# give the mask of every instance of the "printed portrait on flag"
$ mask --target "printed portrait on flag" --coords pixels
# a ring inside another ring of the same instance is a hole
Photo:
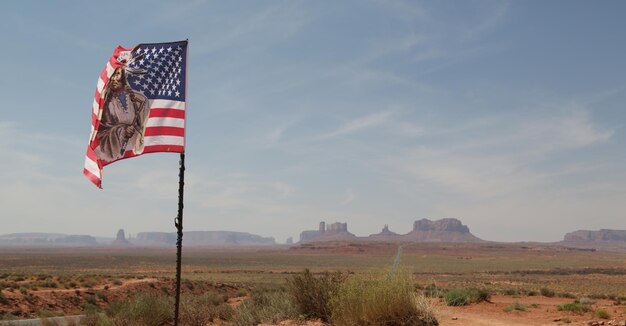
[[[114,161],[124,157],[126,151],[132,151],[135,155],[143,153],[144,137],[145,128],[149,112],[148,101],[142,92],[134,90],[128,83],[126,76],[126,68],[116,68],[109,81],[107,89],[105,91],[104,106],[99,129],[97,135],[99,145],[96,149],[96,154],[99,159],[108,162]]]
[[[131,48],[117,47],[109,59],[99,78],[92,108],[92,129],[85,160],[84,175],[101,189],[102,170],[105,166],[114,162],[148,153],[161,152],[185,153],[185,134],[187,41],[162,43],[142,43]]]

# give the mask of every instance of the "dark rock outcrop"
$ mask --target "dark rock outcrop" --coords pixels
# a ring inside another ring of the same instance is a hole
[[[112,243],[113,246],[128,246],[132,244],[126,239],[124,229],[119,229],[117,233],[116,238]]]

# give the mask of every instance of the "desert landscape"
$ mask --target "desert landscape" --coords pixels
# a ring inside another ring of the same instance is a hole
[[[394,242],[353,240],[309,242],[294,245],[209,247],[189,247],[184,252],[182,294],[188,297],[215,296],[219,306],[229,307],[228,313],[214,315],[204,324],[243,325],[235,318],[241,305],[260,292],[282,291],[289,280],[309,270],[314,277],[322,277],[328,272],[339,272],[347,277],[385,275],[394,268],[408,273],[415,294],[423,297],[429,302],[440,325],[592,325],[622,325],[626,319],[626,252],[575,248],[557,245],[508,244],[485,242],[462,243],[444,242]],[[118,302],[125,302],[139,293],[171,296],[174,292],[174,265],[175,251],[170,247],[107,247],[43,248],[0,248],[0,286],[1,292],[0,311],[5,319],[83,315],[91,311],[105,312]],[[291,325],[303,324],[318,325],[329,323],[316,319],[288,319],[283,320],[264,320],[262,324]],[[480,299],[451,304],[449,295],[456,292],[478,291]]]

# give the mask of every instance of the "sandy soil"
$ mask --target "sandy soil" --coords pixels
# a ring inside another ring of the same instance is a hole
[[[485,302],[461,307],[449,307],[437,300],[434,303],[438,312],[437,315],[441,326],[484,326],[491,325],[496,326],[565,325],[561,318],[566,317],[571,321],[570,325],[586,325],[588,321],[603,321],[607,326],[610,320],[619,321],[626,320],[626,306],[614,306],[610,300],[598,300],[594,305],[595,309],[604,308],[612,317],[608,320],[600,320],[591,313],[579,315],[568,312],[557,311],[557,305],[573,301],[571,299],[559,298],[549,298],[541,296],[526,296],[517,298],[509,296],[493,296],[490,303]],[[517,311],[505,312],[504,308],[516,302],[528,306],[527,311]],[[536,309],[530,305],[537,305]]]

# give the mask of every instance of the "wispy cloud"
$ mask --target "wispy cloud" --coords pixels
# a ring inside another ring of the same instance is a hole
[[[463,195],[469,198],[488,198],[496,196],[507,196],[513,193],[534,188],[540,188],[558,175],[553,172],[535,169],[532,165],[546,160],[562,151],[579,149],[608,141],[613,134],[613,130],[603,130],[593,123],[585,110],[575,109],[561,114],[549,116],[537,116],[522,122],[513,118],[503,123],[497,131],[500,136],[487,132],[459,139],[445,148],[421,147],[410,149],[398,158],[392,158],[385,160],[404,174],[419,183],[426,183],[440,190]],[[562,168],[571,168],[570,164]]]
[[[321,136],[320,138],[325,139],[351,134],[370,128],[378,126],[386,122],[393,113],[390,111],[385,111],[381,112],[375,113],[360,117],[345,123],[334,130]]]

